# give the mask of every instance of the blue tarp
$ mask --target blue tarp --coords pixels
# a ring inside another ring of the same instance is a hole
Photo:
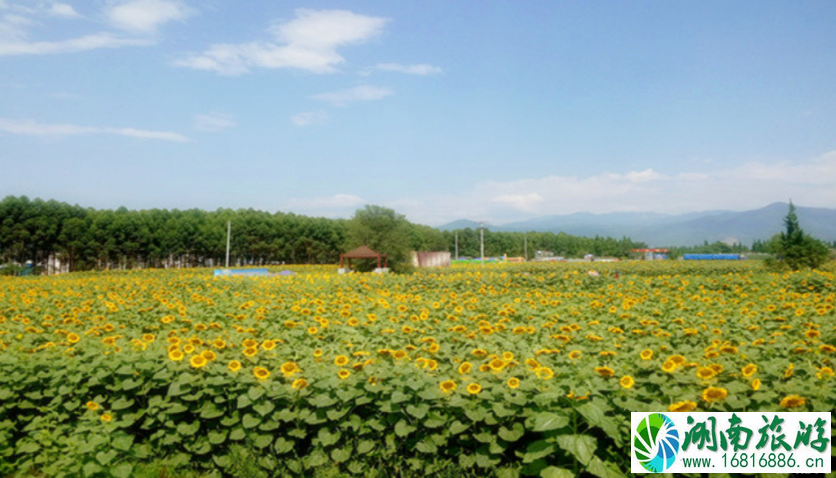
[[[256,268],[252,269],[214,269],[214,277],[223,276],[268,276],[268,269],[264,268]]]
[[[688,254],[684,254],[683,257],[684,260],[740,260],[741,256],[738,254],[701,254],[692,253]]]

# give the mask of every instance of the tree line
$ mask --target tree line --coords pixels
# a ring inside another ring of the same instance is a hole
[[[356,243],[357,220],[319,218],[280,212],[272,213],[252,209],[184,210],[151,209],[142,210],[86,208],[57,201],[9,196],[0,201],[0,264],[23,264],[29,261],[42,268],[58,259],[66,270],[219,266],[225,263],[227,223],[232,223],[230,265],[263,265],[281,263],[333,264],[338,262],[340,254]],[[490,256],[523,256],[527,250],[530,259],[538,249],[565,257],[583,257],[586,253],[601,256],[627,257],[632,249],[646,246],[626,238],[581,237],[564,234],[500,232],[484,230],[485,255]],[[479,257],[480,253],[480,230],[442,231],[428,226],[411,223],[392,211],[376,206],[366,206],[376,212],[390,212],[402,223],[399,228],[411,250],[445,250],[455,254],[457,235],[459,256]],[[357,219],[361,219],[363,209],[357,211]]]

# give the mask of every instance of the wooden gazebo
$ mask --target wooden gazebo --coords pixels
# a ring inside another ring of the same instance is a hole
[[[377,259],[377,268],[381,269],[381,258],[383,261],[383,267],[387,267],[386,259],[386,255],[375,251],[364,245],[340,255],[340,268],[343,268],[344,260],[348,260],[349,269],[351,264],[351,259]]]

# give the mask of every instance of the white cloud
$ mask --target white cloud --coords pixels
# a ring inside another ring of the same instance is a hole
[[[144,139],[150,139],[180,142],[189,142],[189,138],[177,133],[143,130],[131,128],[95,127],[66,124],[48,124],[38,123],[32,120],[19,120],[4,118],[0,118],[0,132],[18,135],[49,137],[57,137],[96,134],[106,134]]]
[[[178,3],[159,0],[136,0],[107,6],[104,13],[110,23],[121,29],[130,31],[131,35],[103,32],[91,33],[78,37],[60,40],[39,41],[29,38],[29,30],[34,27],[51,27],[55,21],[81,17],[71,5],[63,3],[37,3],[34,8],[21,4],[4,4],[9,13],[0,18],[0,56],[39,55],[73,53],[106,48],[115,48],[153,45],[154,41],[145,34],[152,33],[157,26],[171,20],[184,18],[187,10]]]
[[[383,63],[375,65],[374,70],[397,72],[415,75],[425,76],[438,74],[442,74],[442,68],[426,64],[420,64],[406,65],[395,63]]]
[[[118,48],[128,46],[144,46],[154,43],[150,40],[138,38],[123,38],[107,33],[99,33],[62,41],[42,41],[38,42],[16,41],[0,42],[0,56],[31,55],[73,53],[104,48]]]
[[[74,9],[71,5],[58,3],[53,3],[48,11],[49,14],[60,17],[69,18],[75,18],[80,16]]]
[[[181,21],[185,19],[191,14],[191,10],[179,1],[157,0],[130,0],[107,7],[105,11],[105,15],[110,24],[116,28],[134,33],[154,33],[158,27],[171,21]]]
[[[492,199],[492,202],[500,204],[506,204],[516,209],[524,211],[533,211],[539,203],[545,202],[545,198],[539,194],[535,193],[530,193],[528,194],[506,194],[500,195]]]
[[[334,106],[346,106],[351,103],[359,101],[365,101],[378,100],[393,94],[391,90],[384,88],[366,85],[362,85],[351,89],[334,92],[323,93],[312,96],[312,98],[318,100],[330,103]]]
[[[291,119],[292,123],[298,126],[303,127],[312,125],[324,122],[329,118],[327,114],[322,111],[318,111],[314,112],[303,112],[293,116]]]
[[[28,27],[34,24],[32,20],[25,16],[14,14],[5,14],[0,20],[0,47],[2,47],[4,41],[20,41],[26,38]]]
[[[255,68],[277,69],[282,68],[295,68],[317,73],[330,73],[345,60],[336,50],[342,46],[362,43],[380,34],[388,19],[361,15],[342,10],[322,10],[296,9],[296,18],[287,22],[275,24],[270,30],[274,41],[257,41],[239,44],[214,44],[202,53],[176,61],[173,65],[215,72],[226,75],[238,75],[246,73]]]
[[[193,128],[201,131],[216,132],[221,131],[235,127],[237,124],[230,115],[219,113],[211,113],[207,114],[198,114],[194,116],[193,124]]]
[[[810,207],[832,207],[836,200],[836,150],[805,161],[786,161],[773,163],[751,162],[740,166],[710,171],[684,172],[674,175],[665,175],[650,169],[616,174],[608,173],[585,177],[567,176],[550,176],[512,181],[490,181],[463,188],[460,193],[418,198],[408,198],[388,203],[413,220],[427,224],[440,225],[457,219],[466,218],[500,224],[539,216],[580,212],[603,213],[621,211],[645,211],[671,214],[721,209],[728,210],[756,209],[772,203],[792,199],[795,204]]]

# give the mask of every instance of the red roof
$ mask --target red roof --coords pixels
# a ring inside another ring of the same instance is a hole
[[[383,255],[375,251],[364,245],[355,249],[344,254],[343,255],[344,258],[376,258]]]

